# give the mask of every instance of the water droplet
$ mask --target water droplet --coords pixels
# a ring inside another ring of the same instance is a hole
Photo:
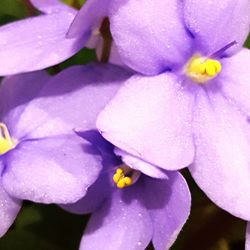
[[[142,242],[140,241],[138,241],[137,245],[140,246],[142,245]]]

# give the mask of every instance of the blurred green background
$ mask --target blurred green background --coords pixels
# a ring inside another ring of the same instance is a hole
[[[67,213],[55,205],[46,205],[34,204],[30,202],[24,202],[23,208],[20,213],[14,224],[6,235],[0,239],[0,250],[77,250],[85,226],[88,220],[88,216],[80,216]],[[179,238],[172,248],[174,250],[239,250],[244,249],[244,245],[245,229],[246,223],[228,214],[212,204],[194,183],[187,171],[182,171],[189,183],[193,198],[191,215],[188,221],[184,227]],[[0,24],[2,25],[20,19],[38,14],[36,10],[30,5],[28,0],[1,0],[0,5]],[[63,63],[49,69],[53,73],[75,64],[84,64],[96,59],[94,50],[82,49],[79,53]],[[65,3],[79,9],[84,2],[84,0],[64,0]],[[250,48],[250,36],[244,46]],[[153,249],[151,245],[147,249]]]

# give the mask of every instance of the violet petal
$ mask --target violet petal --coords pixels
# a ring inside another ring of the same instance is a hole
[[[223,47],[233,41],[237,42],[238,46],[234,46],[225,52],[224,55],[229,55],[233,53],[241,47],[246,39],[249,32],[250,24],[250,0],[244,0],[237,1],[233,0],[219,0],[221,1],[213,0],[209,1],[191,0],[184,0],[184,18],[188,28],[194,36],[198,47],[205,55],[210,55]]]
[[[137,198],[144,195],[143,189],[137,189],[133,187],[131,188],[127,188],[125,197],[122,195],[124,194],[123,190],[117,190],[113,193],[112,197],[105,202],[102,207],[92,214],[82,239],[80,249],[81,250],[103,249],[103,247],[108,250],[112,250],[117,249],[122,250],[133,249],[144,250],[151,240],[152,234],[152,224],[151,219],[147,210],[144,206]]]
[[[150,77],[134,76],[127,81],[114,98],[101,113],[97,121],[97,127],[105,138],[119,148],[135,156],[168,170],[173,170],[185,167],[193,161],[194,153],[194,149],[191,123],[194,98],[194,93],[191,93],[180,85],[182,84],[180,79],[172,74],[165,73],[154,77]]]
[[[196,145],[196,155],[194,163],[189,169],[193,177],[199,186],[213,202],[222,208],[236,216],[246,220],[250,220],[250,181],[249,183],[250,175],[249,167],[250,163],[250,127],[247,122],[247,118],[234,107],[223,97],[218,93],[203,92],[202,89],[197,97],[196,109],[193,122],[194,133],[194,137]]]

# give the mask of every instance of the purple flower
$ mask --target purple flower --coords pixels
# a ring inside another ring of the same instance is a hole
[[[86,42],[84,37],[75,39],[66,39],[66,34],[77,12],[76,10],[56,0],[35,1],[32,1],[36,7],[45,14],[28,18],[5,25],[0,28],[0,56],[1,58],[0,75],[7,75],[37,70],[45,68],[49,66],[57,64],[73,55],[82,48],[85,42]]]
[[[67,59],[76,53],[85,46],[93,48],[97,48],[97,54],[100,55],[104,45],[101,36],[100,29],[103,24],[105,28],[109,28],[109,24],[104,20],[108,9],[108,0],[103,1],[90,0],[83,6],[79,13],[74,9],[64,4],[58,0],[31,0],[31,3],[43,14],[38,16],[28,18],[5,25],[0,28],[0,75],[8,75],[23,72],[28,72],[46,68],[59,63]],[[118,64],[121,64],[118,54],[114,45],[107,44],[110,48],[105,49],[110,50],[111,56],[110,62]],[[77,33],[79,25],[79,19],[81,19],[81,27],[85,30],[81,30]],[[76,18],[68,35],[67,34],[74,18]]]
[[[160,171],[156,172],[156,167],[119,149],[115,149],[116,156],[113,152],[113,146],[104,140],[97,131],[90,131],[78,132],[82,137],[89,141],[89,151],[95,158],[98,153],[102,156],[102,163],[98,162],[103,168],[98,180],[90,187],[86,196],[75,204],[63,206],[65,209],[78,214],[94,212],[91,216],[81,242],[80,250],[95,249],[145,249],[151,240],[156,250],[167,249],[172,245],[188,217],[190,210],[190,193],[184,178],[176,171],[169,172],[165,171]],[[157,178],[152,178],[144,174],[150,172],[150,176],[154,175]]]
[[[156,0],[140,1],[130,0],[126,1],[116,0],[110,7],[115,14],[111,17],[111,30],[120,53],[125,63],[140,73],[153,76],[136,75],[127,81],[112,101],[101,114],[97,123],[99,129],[105,138],[118,147],[134,155],[168,170],[174,170],[190,165],[189,169],[193,177],[203,191],[218,205],[236,216],[250,221],[250,129],[247,119],[250,113],[250,75],[249,71],[250,63],[250,51],[246,49],[240,49],[249,31],[250,23],[250,0],[241,0],[236,2],[232,0],[214,1],[187,0],[182,2],[173,0],[169,1]]]
[[[121,60],[117,50],[116,44],[112,40],[112,36],[109,29],[110,25],[109,18],[109,8],[111,0],[105,0],[101,1],[95,0],[88,0],[82,7],[77,14],[68,32],[67,37],[70,38],[84,37],[88,36],[88,42],[84,45],[89,48],[96,48],[97,56],[99,60],[105,60],[117,65],[125,66]]]
[[[76,66],[68,69],[53,77],[48,76],[45,72],[38,72],[13,76],[5,78],[0,89],[0,165],[1,176],[0,183],[0,202],[1,206],[0,215],[1,222],[0,235],[4,234],[13,221],[21,206],[21,200],[26,199],[37,202],[48,203],[58,203],[62,204],[75,202],[85,195],[89,186],[94,183],[101,169],[100,165],[101,157],[90,156],[84,149],[82,139],[74,133],[74,129],[80,127],[84,129],[94,128],[96,116],[118,89],[121,81],[128,77],[127,73],[117,67],[109,66],[94,65]]]

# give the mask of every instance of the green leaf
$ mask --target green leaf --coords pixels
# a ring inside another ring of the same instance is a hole
[[[61,0],[66,4],[67,4],[71,6],[79,9],[86,1],[87,0]]]
[[[1,0],[0,12],[0,16],[11,16],[17,19],[25,17],[25,10],[24,6],[21,1],[22,0]]]
[[[245,47],[250,48],[250,33],[245,43]]]
[[[86,64],[96,60],[96,56],[95,51],[94,49],[89,49],[85,48],[79,51],[79,52],[69,59],[59,65],[60,69],[63,69],[73,65]]]
[[[97,60],[96,58],[96,54],[94,49],[89,49],[85,48],[81,50],[76,54],[67,60],[63,62],[62,63],[49,68],[48,71],[50,74],[54,74],[59,72],[64,69],[74,65],[80,65],[89,63]]]

